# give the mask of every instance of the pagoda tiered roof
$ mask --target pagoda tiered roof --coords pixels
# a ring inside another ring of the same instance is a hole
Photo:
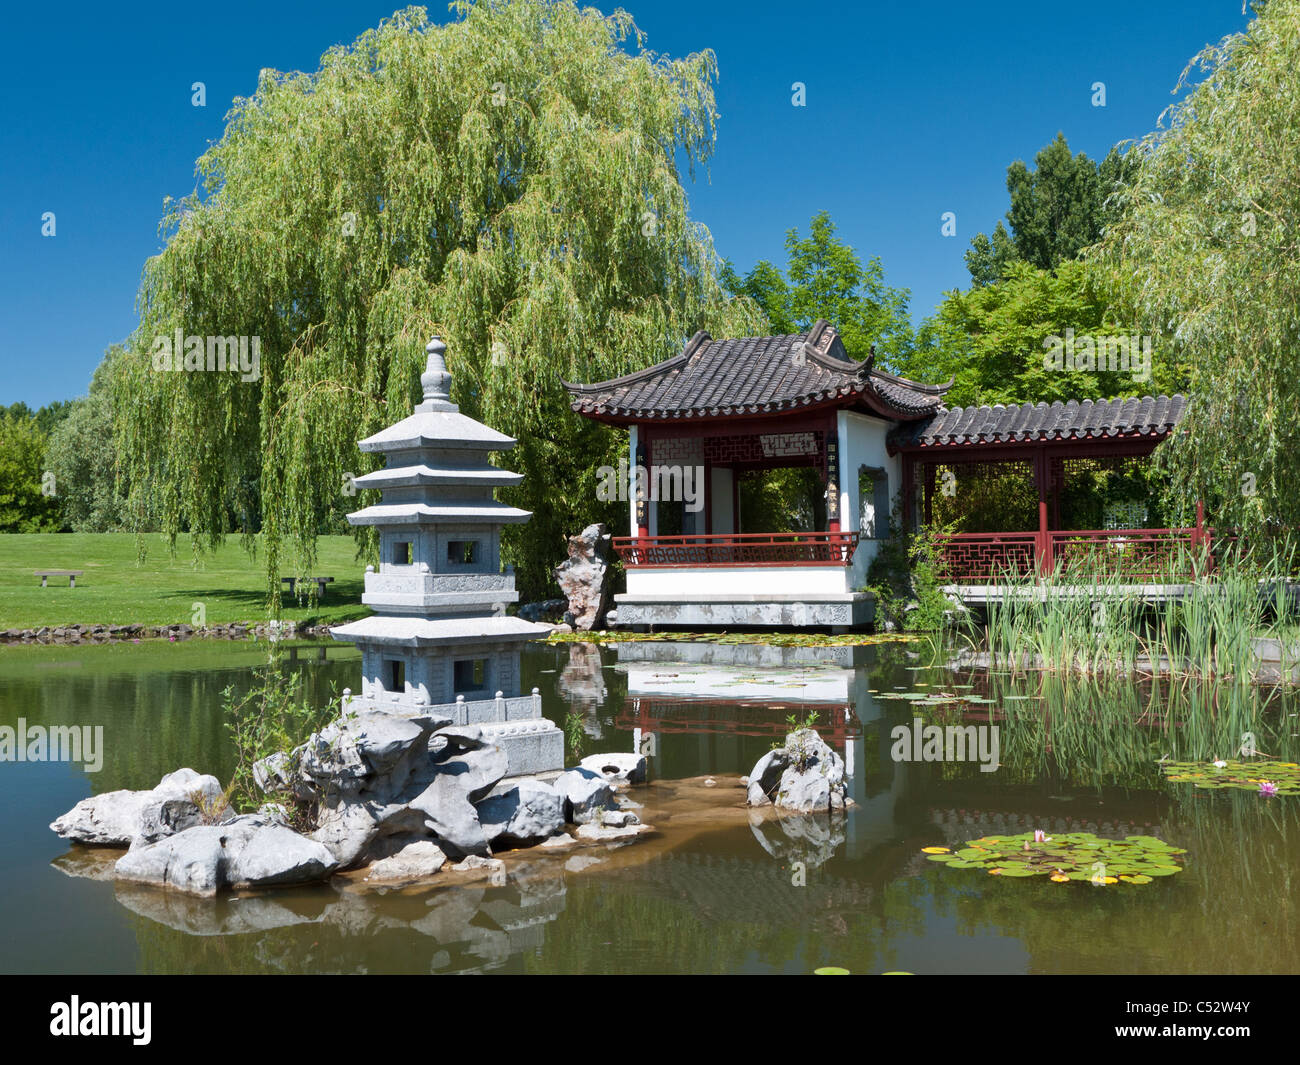
[[[455,523],[515,524],[527,522],[532,513],[491,499],[458,500],[441,498],[435,503],[380,503],[349,514],[348,521],[355,525],[397,525]]]
[[[490,488],[518,485],[524,479],[522,474],[500,469],[489,464],[481,464],[470,466],[430,465],[425,462],[406,466],[388,467],[353,479],[355,486],[361,489],[383,489],[430,486]]]
[[[462,414],[451,405],[453,409],[421,410],[361,441],[358,446],[363,452],[387,452],[430,448],[454,450],[499,451],[512,449],[518,443],[515,439],[488,427]]]

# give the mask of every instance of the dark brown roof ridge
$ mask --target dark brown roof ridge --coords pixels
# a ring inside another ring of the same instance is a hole
[[[692,336],[682,352],[652,366],[609,380],[585,384],[563,381],[575,411],[591,417],[620,421],[668,418],[727,417],[748,414],[774,414],[809,406],[863,404],[886,417],[902,421],[922,417],[940,407],[942,395],[950,385],[924,385],[874,368],[875,354],[857,363],[849,357],[834,326],[820,318],[806,332],[765,336],[715,339],[702,329]]]
[[[937,410],[930,418],[894,430],[889,437],[890,448],[921,449],[1077,439],[1098,439],[1125,436],[1163,437],[1173,430],[1185,412],[1187,400],[1182,394],[1101,399],[1063,400],[958,407]]]

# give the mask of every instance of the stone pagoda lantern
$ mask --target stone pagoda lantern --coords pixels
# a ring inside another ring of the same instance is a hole
[[[360,450],[385,454],[386,468],[355,479],[356,487],[381,489],[382,502],[348,515],[350,524],[378,527],[381,559],[378,572],[367,566],[363,602],[376,612],[373,616],[331,629],[333,638],[356,644],[362,654],[363,689],[348,707],[448,716],[458,725],[481,725],[485,739],[500,746],[508,756],[508,776],[563,770],[564,734],[542,715],[538,689],[520,696],[520,656],[523,643],[547,635],[550,629],[506,614],[506,605],[518,600],[512,569],[500,570],[501,526],[526,522],[531,514],[496,500],[494,488],[520,484],[523,476],[490,465],[489,452],[511,450],[517,441],[462,415],[449,398],[450,375],[444,361],[445,345],[436,337],[427,345],[428,363],[421,380],[424,398],[409,417],[359,443]]]

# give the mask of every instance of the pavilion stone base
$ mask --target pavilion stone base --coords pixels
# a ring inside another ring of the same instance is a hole
[[[395,696],[353,697],[347,704],[347,710],[385,709],[406,713],[412,712],[450,718],[456,726],[476,725],[481,726],[484,739],[501,747],[507,758],[507,778],[556,772],[564,770],[565,740],[563,732],[551,721],[541,716],[541,696],[535,693],[526,696],[469,700],[459,699],[455,702],[432,705],[407,701]]]
[[[732,594],[694,597],[687,595],[661,596],[623,593],[615,596],[618,627],[645,626],[676,628],[696,626],[810,628],[846,629],[866,625],[874,620],[875,597],[869,592],[812,595]]]

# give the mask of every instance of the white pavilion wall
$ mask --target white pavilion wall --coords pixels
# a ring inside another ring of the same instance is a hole
[[[891,509],[902,487],[902,468],[901,457],[889,455],[886,446],[887,435],[898,423],[847,411],[839,411],[837,417],[840,457],[839,469],[841,526],[845,531],[860,531],[862,503],[859,490],[859,469],[864,466],[884,469],[887,475]],[[880,546],[880,540],[862,540],[857,548],[850,576],[850,588],[857,589],[865,583],[867,571]]]

